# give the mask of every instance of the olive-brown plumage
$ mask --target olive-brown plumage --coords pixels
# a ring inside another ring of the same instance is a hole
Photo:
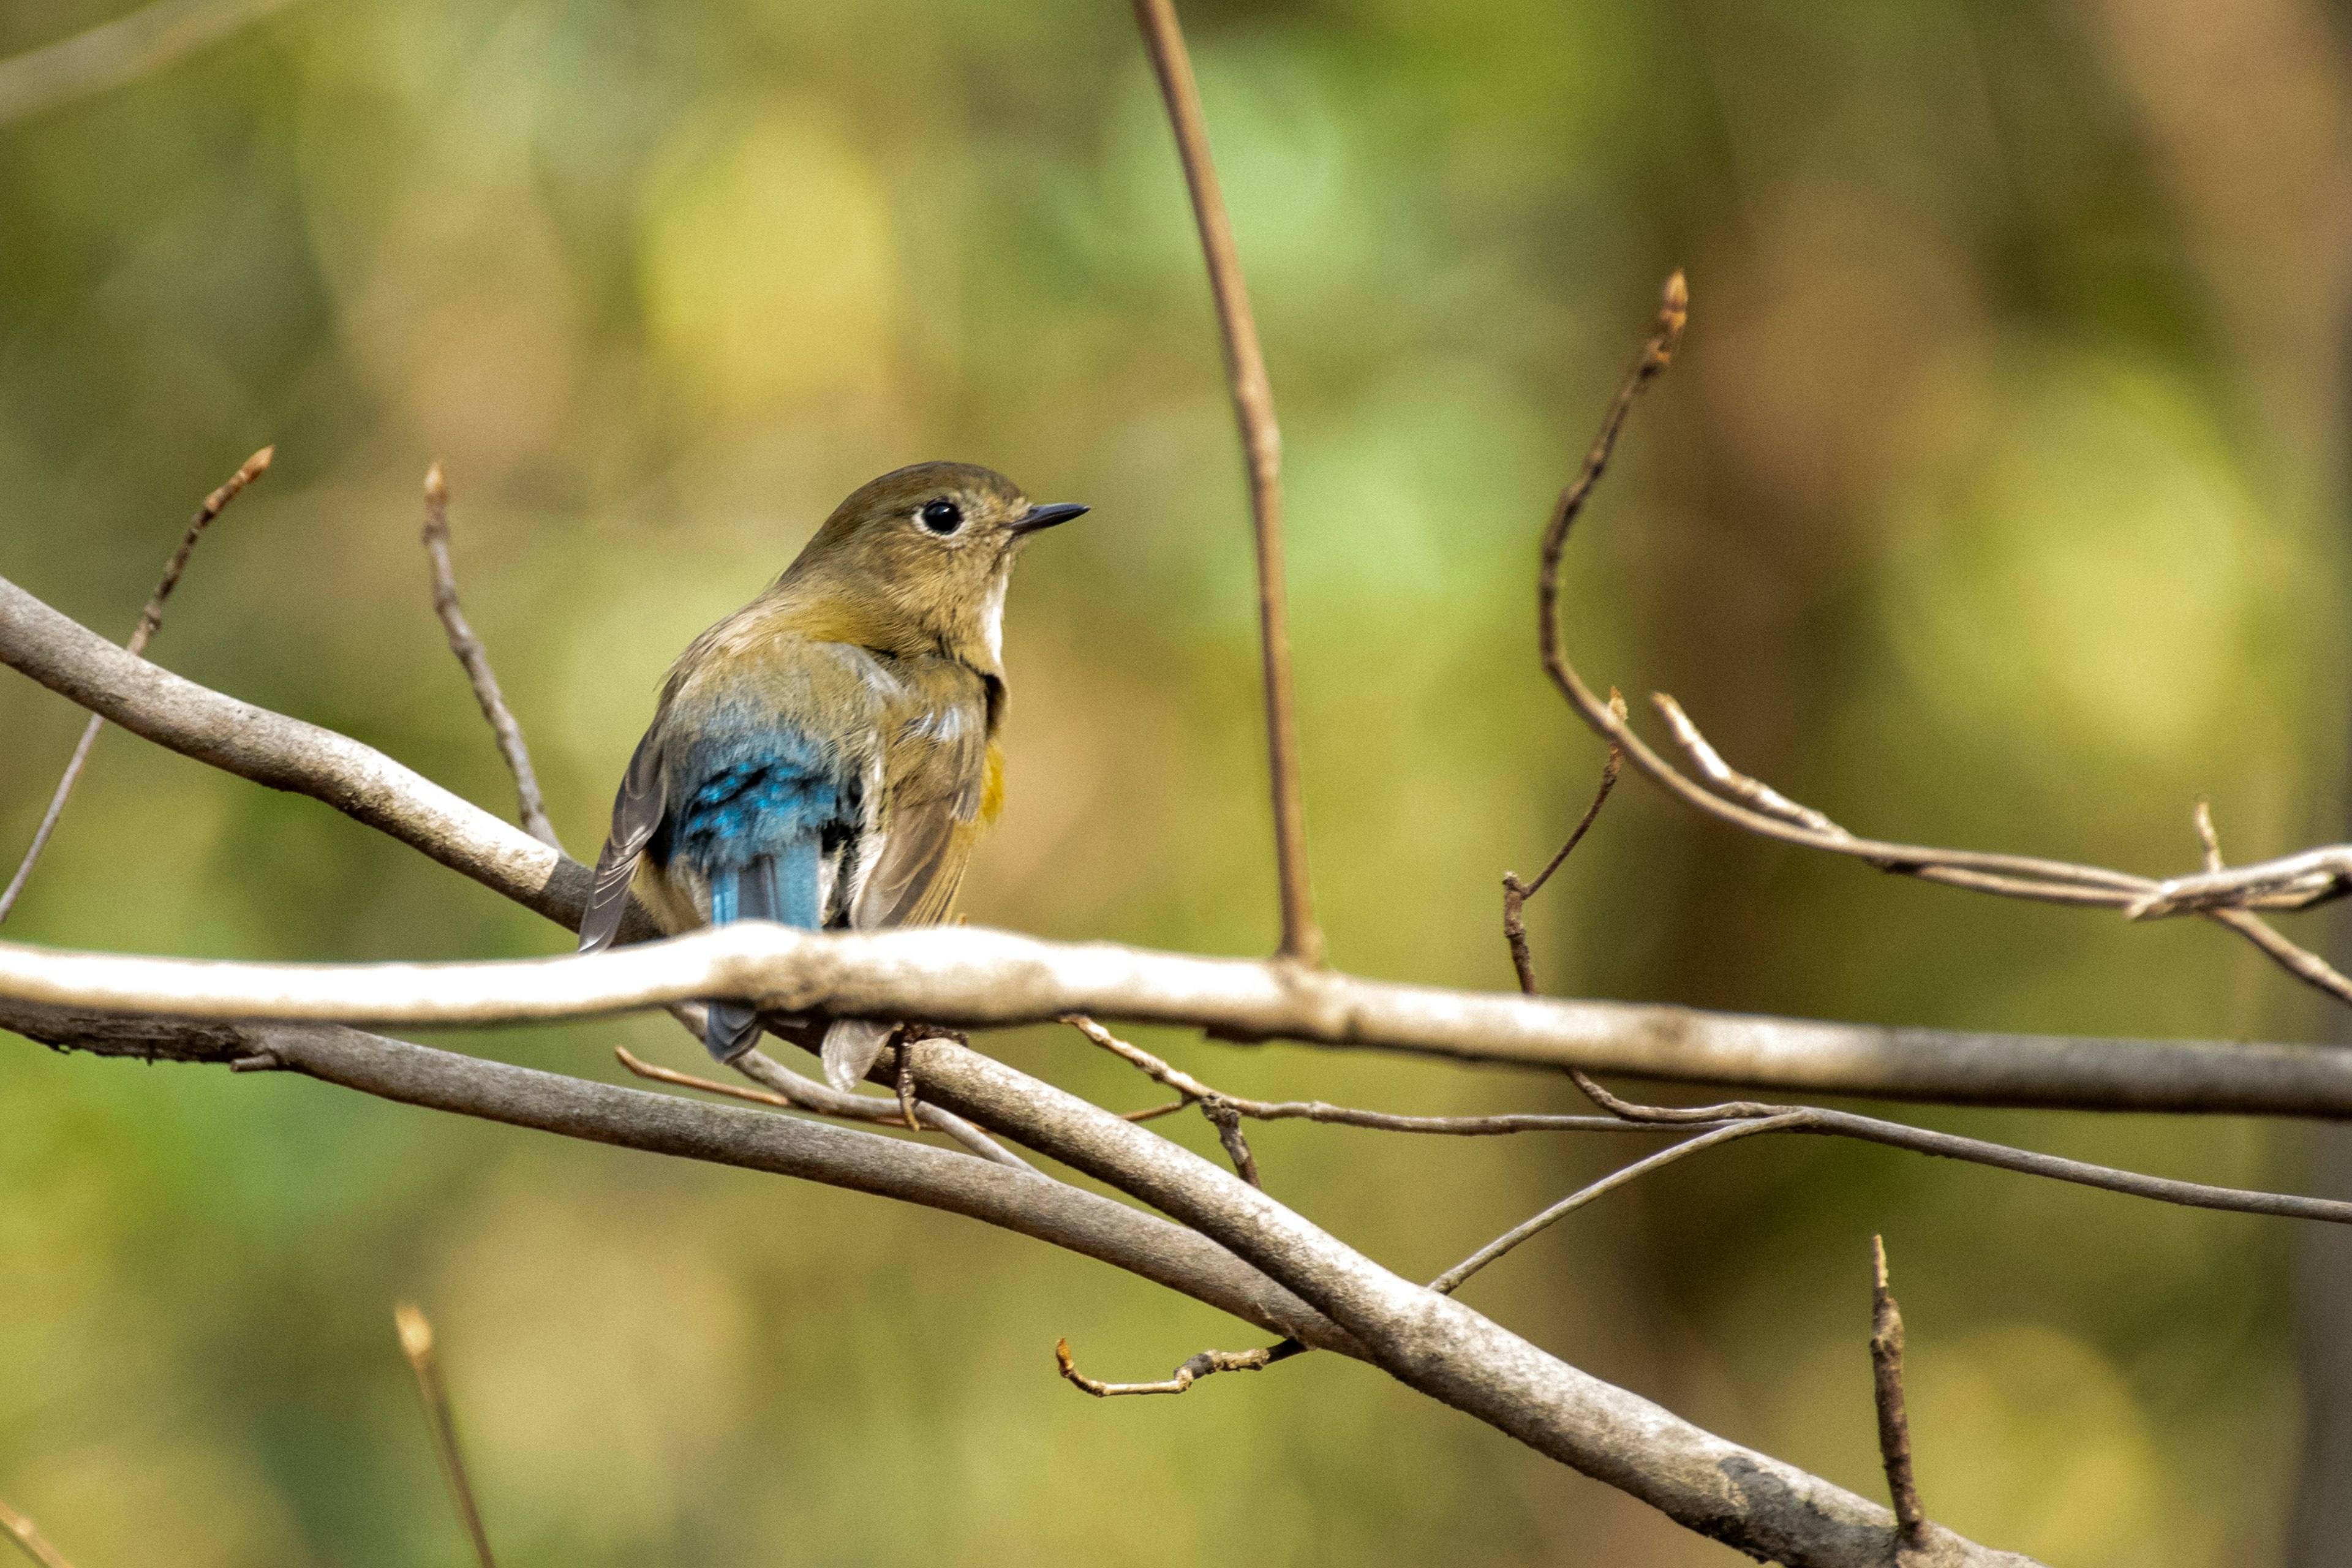
[[[854,491],[767,591],[698,637],[674,664],[619,792],[580,939],[583,952],[610,943],[632,889],[667,931],[760,917],[806,927],[861,928],[937,921],[946,916],[980,831],[995,815],[1001,795],[1002,619],[1012,565],[1028,536],[1087,510],[1075,505],[1035,507],[1004,477],[975,465],[934,462],[895,470]],[[842,1019],[829,1032],[824,1050],[828,1075],[843,1088],[865,1075],[888,1033],[887,1024]],[[748,1047],[760,1031],[749,1006],[713,1004],[705,1044],[723,1060]]]

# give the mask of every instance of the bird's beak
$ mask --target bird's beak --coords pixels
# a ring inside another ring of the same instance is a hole
[[[1085,514],[1091,509],[1087,506],[1071,502],[1032,507],[1024,515],[1011,525],[1011,531],[1017,535],[1024,535],[1055,526]]]

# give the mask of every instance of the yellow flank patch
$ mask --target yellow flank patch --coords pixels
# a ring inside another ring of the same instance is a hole
[[[1001,812],[1003,802],[1003,749],[992,740],[987,748],[982,796],[980,810],[980,818],[982,823],[992,824]]]

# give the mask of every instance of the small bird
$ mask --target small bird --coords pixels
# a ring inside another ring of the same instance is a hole
[[[1010,573],[1029,537],[1089,510],[1075,503],[1035,506],[1006,478],[976,465],[932,461],[894,470],[852,492],[778,579],[750,604],[699,635],[673,665],[619,789],[579,936],[582,952],[611,945],[633,890],[666,932],[761,918],[808,929],[866,929],[944,920],[979,834],[1001,808],[1002,624]],[[831,1024],[821,1050],[828,1079],[845,1089],[866,1076],[891,1032],[889,1025],[845,1018]],[[722,1062],[750,1047],[761,1032],[753,1006],[721,1001],[709,1005],[705,1047]]]

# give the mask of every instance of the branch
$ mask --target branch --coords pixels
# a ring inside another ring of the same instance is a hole
[[[459,1447],[454,1417],[435,1351],[434,1334],[430,1322],[416,1305],[404,1301],[395,1307],[395,1324],[400,1343],[416,1378],[438,1460],[456,1510],[480,1568],[495,1568],[494,1556]]]
[[[161,625],[163,609],[184,572],[194,547],[208,526],[247,484],[267,471],[274,456],[274,446],[255,453],[229,479],[208,495],[197,510],[144,609],[125,650],[132,656],[141,655]],[[17,901],[56,826],[105,721],[93,714],[70,757],[33,838],[11,880],[0,893],[0,922],[5,922]]]
[[[1179,1226],[1046,1177],[877,1134],[578,1080],[328,1026],[198,1023],[78,1014],[0,1004],[0,1025],[45,1041],[113,1054],[277,1067],[401,1101],[598,1142],[810,1179],[968,1215],[1112,1263],[1304,1344],[1374,1361],[1403,1380],[1750,1554],[1830,1568],[1882,1563],[1893,1526],[1886,1510],[1802,1471],[1727,1442],[1555,1359],[1470,1310],[1392,1276],[1244,1184],[1152,1134],[946,1039],[914,1042],[926,1096],[1178,1216]],[[1937,1531],[1938,1563],[2013,1566],[2027,1562]]]
[[[501,754],[517,784],[521,824],[533,837],[561,852],[562,845],[546,812],[541,790],[520,728],[508,706],[485,648],[468,624],[460,606],[450,553],[447,515],[447,489],[440,463],[430,468],[425,483],[425,516],[421,537],[431,565],[434,606],[444,626],[451,649],[467,672],[478,701],[495,735]]]
[[[1565,657],[1560,628],[1559,568],[1570,531],[1605,469],[1626,417],[1643,389],[1670,361],[1686,320],[1689,296],[1680,271],[1667,280],[1654,331],[1624,380],[1577,477],[1562,492],[1543,531],[1538,584],[1539,647],[1544,668],[1567,701],[1591,729],[1662,789],[1696,809],[1754,834],[1864,860],[1878,868],[1964,889],[2044,902],[2116,909],[2134,919],[2195,910],[2240,933],[2294,976],[2345,1003],[2352,1004],[2352,980],[2261,921],[2254,908],[2302,908],[2352,888],[2352,846],[2324,849],[2234,872],[2215,870],[2163,882],[2101,867],[2023,856],[1931,847],[1858,837],[1818,812],[1729,767],[1669,695],[1653,699],[1706,784],[1687,776],[1639,737],[1621,703],[1603,703]]]
[[[1890,1291],[1886,1259],[1882,1237],[1874,1235],[1874,1304],[1871,1348],[1879,1448],[1897,1522],[1895,1560],[1899,1568],[1907,1568],[1924,1544],[1927,1522],[1919,1500],[1914,1474],[1904,1386],[1904,1328],[1899,1308]]]
[[[1193,72],[1171,0],[1133,0],[1134,9],[1176,140],[1219,319],[1229,384],[1247,468],[1255,545],[1271,788],[1282,916],[1281,956],[1311,967],[1323,960],[1323,940],[1315,918],[1307,845],[1286,620],[1279,439],[1271,389],[1227,214],[1212,158]]]
[[[326,1019],[441,1025],[587,1017],[692,997],[752,997],[779,1011],[928,1019],[956,1027],[1000,1027],[1055,1021],[1068,1014],[1205,1028],[1224,1037],[1276,1037],[1689,1081],[1759,1083],[1780,1089],[1972,1103],[2322,1117],[2352,1116],[2352,1055],[2296,1048],[1942,1033],[1709,1014],[1677,1008],[1450,991],[1298,970],[1292,965],[1154,952],[1106,943],[1064,944],[971,926],[819,934],[756,921],[589,955],[425,964],[239,963],[71,952],[0,942],[0,995],[58,1005],[220,1018]],[[551,854],[502,823],[510,840]]]
[[[1221,1372],[1262,1370],[1305,1351],[1296,1340],[1236,1353],[1206,1349],[1178,1366],[1167,1381],[1140,1384],[1108,1384],[1086,1376],[1077,1370],[1066,1339],[1056,1341],[1055,1354],[1060,1376],[1095,1397],[1185,1393],[1197,1381]]]
[[[1761,1558],[1802,1564],[1882,1564],[1894,1525],[1886,1510],[1807,1473],[1723,1440],[1640,1398],[1563,1363],[1456,1301],[1408,1282],[1332,1237],[1256,1188],[1156,1134],[965,1047],[929,1038],[896,1047],[915,1052],[925,1095],[996,1132],[1118,1189],[1218,1242],[1353,1333],[1369,1359],[1410,1386],[1474,1415],[1553,1458],[1639,1498],[1692,1529]],[[2022,1563],[2026,1559],[1991,1552],[1938,1530],[1934,1536],[1944,1563]],[[873,1076],[885,1082],[897,1064],[883,1063]]]
[[[39,1531],[29,1518],[16,1511],[4,1501],[0,1501],[0,1533],[5,1533],[39,1568],[71,1568],[70,1564]]]
[[[1158,1217],[1047,1177],[924,1144],[771,1113],[730,1108],[518,1068],[333,1026],[206,1023],[0,1003],[0,1026],[52,1046],[110,1057],[281,1068],[391,1100],[592,1142],[807,1180],[962,1215],[1096,1258],[1217,1308],[1268,1331],[1360,1358],[1352,1337],[1212,1242]]]
[[[291,0],[159,0],[137,11],[57,43],[0,61],[0,125],[15,122],[73,100],[100,93],[169,66],[209,44],[285,7]]]
[[[0,659],[59,694],[153,742],[264,785],[310,795],[572,930],[577,930],[592,876],[589,869],[380,752],[336,732],[227,698],[148,664],[0,578]],[[622,935],[632,942],[659,933],[644,911],[633,909]]]
[[[1541,1001],[1368,981],[1297,967],[1155,952],[1108,944],[1064,945],[955,928],[832,938],[807,952],[793,984],[835,1011],[977,1026],[1048,1022],[1072,1012],[1131,1022],[1199,1026],[1218,1037],[1390,1049],[1465,1060],[1617,1072],[1670,1080],[1749,1085],[1785,1091],[1968,1103],[2183,1112],[2352,1118],[2352,1057],[2302,1048],[1887,1028],[1619,1003]],[[571,930],[578,927],[590,870],[358,741],[216,693],[139,659],[0,577],[0,662],[157,744],[256,782],[312,796]],[[633,909],[624,935],[636,942],[658,934],[649,917]]]

